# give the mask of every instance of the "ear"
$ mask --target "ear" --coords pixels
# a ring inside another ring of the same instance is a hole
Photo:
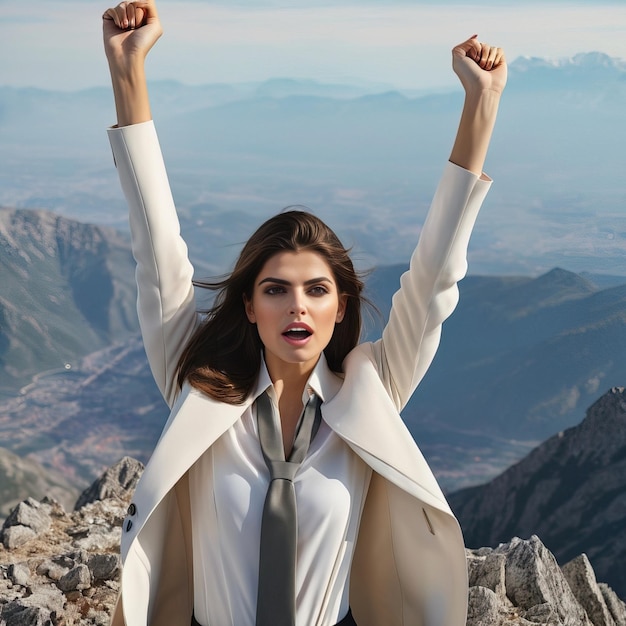
[[[248,299],[244,293],[243,299],[246,315],[250,323],[255,324],[256,322],[256,318],[253,306],[252,301]]]
[[[345,294],[339,294],[339,304],[337,312],[336,321],[337,324],[342,322],[344,318],[347,304],[347,300],[348,296]]]

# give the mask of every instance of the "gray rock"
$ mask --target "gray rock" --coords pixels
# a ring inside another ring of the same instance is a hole
[[[130,457],[124,457],[116,464],[104,472],[100,478],[98,479],[80,495],[75,505],[75,511],[89,503],[110,498],[126,499],[130,497],[143,471],[144,467],[140,462]]]
[[[36,573],[40,576],[45,576],[51,580],[56,581],[60,580],[65,573],[67,573],[68,569],[59,565],[48,559],[39,564],[37,568]]]
[[[27,564],[23,563],[17,563],[9,566],[7,574],[9,579],[16,585],[19,585],[24,587],[28,587],[30,583],[31,579],[31,573],[29,568]]]
[[[6,549],[13,550],[23,545],[35,537],[36,533],[30,527],[19,525],[13,526],[3,529],[3,544]]]
[[[626,626],[626,605],[608,585],[604,583],[599,583],[598,586],[602,594],[608,609],[617,626]]]
[[[597,583],[594,571],[586,555],[582,554],[563,566],[562,571],[574,594],[592,622],[594,626],[615,626],[615,622],[607,607],[602,593]]]
[[[515,537],[509,544],[501,545],[496,551],[506,554],[506,594],[513,604],[527,612],[535,606],[547,604],[555,611],[558,618],[564,626],[591,626],[589,619],[572,592],[555,559],[536,536],[532,536],[527,542]]]
[[[74,565],[81,564],[87,564],[91,556],[87,550],[81,549],[77,549],[70,552],[66,555],[68,559],[72,561]]]
[[[0,624],[8,626],[50,626],[56,623],[56,616],[53,616],[50,611],[44,608],[28,606],[23,606],[22,599],[18,599],[5,604],[0,613]]]
[[[84,564],[79,564],[64,575],[57,583],[58,588],[65,592],[80,591],[87,589],[91,586],[91,575],[88,566]]]
[[[52,585],[44,585],[35,590],[33,594],[23,599],[23,603],[27,606],[37,607],[41,607],[48,610],[52,613],[56,614],[60,614],[66,604],[66,600],[64,594],[59,589]]]
[[[467,626],[500,626],[502,622],[499,613],[499,601],[497,595],[490,589],[480,586],[475,586],[470,588],[468,597],[469,601],[468,610]]]
[[[115,577],[119,573],[121,566],[121,560],[118,554],[97,554],[90,557],[88,565],[93,580],[108,580]]]
[[[8,516],[3,525],[4,529],[14,526],[21,525],[32,529],[37,534],[44,532],[50,525],[52,520],[45,507],[31,497],[18,504]]]
[[[53,562],[58,565],[66,569],[72,569],[76,564],[73,558],[67,554],[60,554],[53,557]]]
[[[563,624],[555,608],[548,603],[545,603],[536,605],[525,611],[523,617],[532,624],[542,624],[548,626],[559,626]]]
[[[470,587],[478,586],[488,588],[496,594],[501,602],[506,599],[505,567],[506,561],[506,555],[492,550],[481,555],[473,554],[468,554],[468,567],[469,583]]]
[[[51,588],[41,588],[31,595],[13,599],[5,604],[0,611],[0,624],[6,623],[6,626],[55,626],[58,622],[58,617],[65,604],[65,598],[59,590]]]

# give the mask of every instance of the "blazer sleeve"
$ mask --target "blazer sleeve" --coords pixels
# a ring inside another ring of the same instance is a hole
[[[442,323],[452,313],[458,302],[457,282],[465,276],[467,269],[467,250],[471,233],[479,210],[492,182],[488,177],[480,177],[448,161],[435,194],[416,247],[411,257],[409,270],[402,275],[399,289],[393,297],[389,320],[383,331],[382,338],[373,345],[374,357],[382,382],[399,412],[404,407],[431,364],[439,344]]]
[[[136,261],[136,278],[138,289],[137,309],[145,349],[155,381],[169,406],[173,404],[177,394],[176,369],[181,353],[198,322],[192,278],[193,268],[188,258],[187,247],[180,234],[180,227],[154,124],[150,122],[110,129],[108,133],[122,188],[129,207],[129,219],[133,254]]]

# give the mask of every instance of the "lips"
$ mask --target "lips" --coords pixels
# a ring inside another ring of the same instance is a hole
[[[303,323],[293,323],[288,325],[284,331],[283,331],[281,335],[292,342],[302,342],[308,339],[313,333],[312,329],[307,325]]]

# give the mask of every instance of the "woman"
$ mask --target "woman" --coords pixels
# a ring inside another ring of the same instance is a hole
[[[221,283],[216,306],[202,323],[197,314],[189,265],[151,116],[144,71],[144,58],[162,32],[154,1],[123,3],[104,12],[104,36],[119,124],[108,132],[128,205],[139,292],[138,309],[144,341],[153,374],[172,412],[138,486],[123,527],[122,546],[124,569],[114,624],[237,626],[268,624],[390,626],[463,626],[466,616],[467,577],[463,543],[458,524],[432,474],[398,414],[429,367],[438,345],[441,325],[459,299],[456,284],[466,273],[466,247],[476,216],[491,181],[482,170],[507,72],[503,52],[471,38],[453,49],[453,66],[466,92],[457,138],[407,273],[403,277],[381,340],[359,345],[361,284],[346,252],[330,229],[307,213],[289,212],[268,220],[247,242],[231,276]],[[291,479],[270,479],[270,471],[293,467]],[[287,486],[276,501],[272,491],[278,484]],[[298,454],[298,465],[284,463]],[[266,523],[265,508],[275,518]],[[295,569],[284,566],[293,556]]]

